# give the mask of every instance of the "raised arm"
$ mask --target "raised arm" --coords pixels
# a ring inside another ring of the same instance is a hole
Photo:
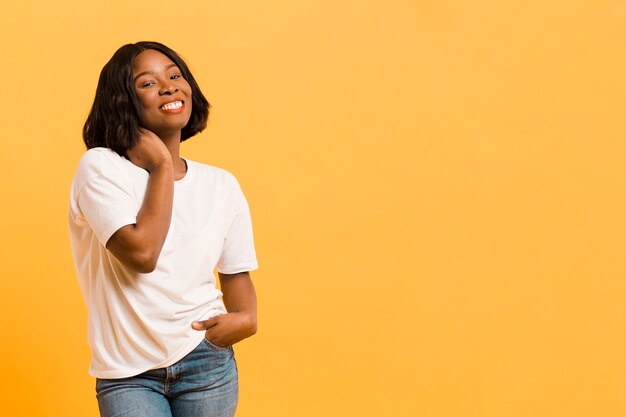
[[[149,179],[143,203],[138,213],[136,223],[124,226],[115,232],[107,242],[106,247],[117,259],[129,268],[141,273],[148,273],[154,270],[169,229],[172,211],[174,186],[174,175],[171,155],[164,143],[152,132],[142,129],[138,145],[128,151],[128,156],[133,163],[149,172]]]

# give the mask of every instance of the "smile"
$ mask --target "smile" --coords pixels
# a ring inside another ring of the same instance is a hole
[[[182,108],[183,104],[183,102],[181,101],[176,101],[168,103],[167,103],[161,106],[160,109],[165,110],[174,110]]]

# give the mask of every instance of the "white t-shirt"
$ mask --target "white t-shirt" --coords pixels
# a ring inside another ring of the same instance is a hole
[[[130,271],[106,249],[106,242],[120,227],[136,223],[136,216],[142,204],[149,176],[148,172],[106,148],[92,148],[82,156],[71,187],[69,222],[71,245],[80,287],[88,308],[88,337],[92,352],[90,375],[101,378],[122,378],[138,374],[147,370],[172,365],[194,349],[204,337],[204,332],[191,329],[193,320],[204,320],[226,312],[221,293],[216,287],[215,271],[230,274],[257,269],[249,207],[235,177],[225,170],[187,160],[188,169],[185,177],[175,183],[172,219],[156,268],[152,273],[144,274]]]

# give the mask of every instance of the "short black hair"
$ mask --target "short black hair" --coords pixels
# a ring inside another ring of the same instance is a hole
[[[192,92],[192,111],[188,123],[181,131],[181,142],[195,135],[205,129],[207,123],[210,105],[204,96],[184,60],[174,51],[161,43],[143,41],[132,44],[127,44],[118,49],[103,68],[100,74],[93,105],[83,128],[83,139],[88,149],[96,147],[104,147],[109,148],[121,155],[127,157],[126,152],[138,142],[141,117],[143,109],[134,88],[133,69],[134,60],[142,52],[150,49],[155,50],[165,55],[177,65],[183,77],[190,85]]]

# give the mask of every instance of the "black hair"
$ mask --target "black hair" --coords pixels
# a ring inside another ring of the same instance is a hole
[[[138,142],[141,117],[143,109],[134,89],[133,66],[135,58],[142,52],[149,49],[155,50],[165,55],[177,65],[183,77],[191,87],[192,95],[192,110],[190,118],[186,126],[181,130],[181,142],[202,131],[206,127],[210,105],[204,96],[184,60],[174,51],[161,43],[144,41],[131,44],[127,44],[118,49],[103,68],[100,74],[93,105],[83,128],[83,139],[88,149],[96,147],[108,147],[122,156],[126,156],[126,151],[134,146]]]

